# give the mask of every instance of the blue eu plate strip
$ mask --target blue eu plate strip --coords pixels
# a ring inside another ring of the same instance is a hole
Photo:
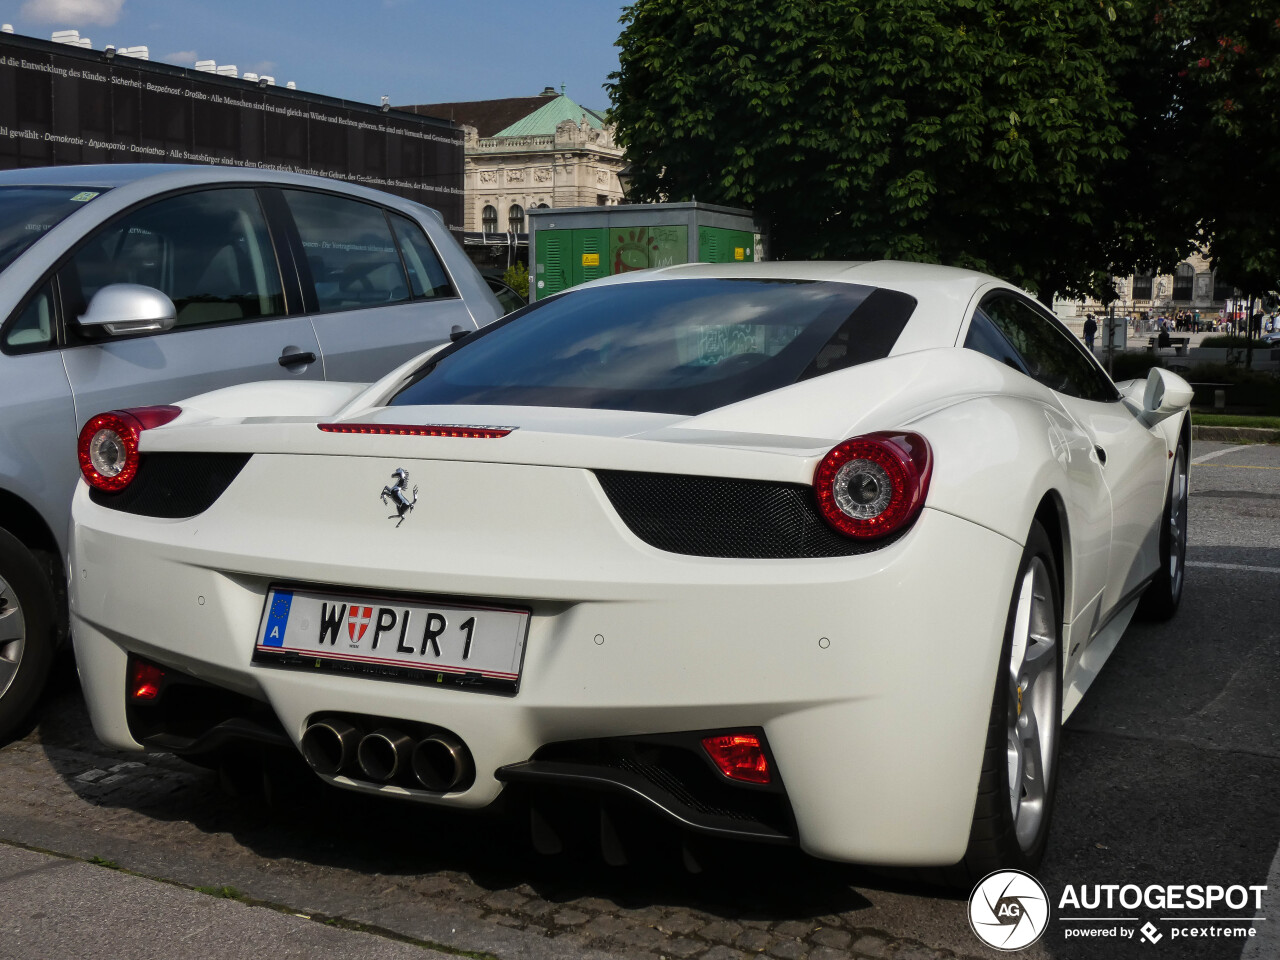
[[[277,591],[271,606],[263,636],[259,645],[267,647],[282,647],[293,595],[291,591]]]

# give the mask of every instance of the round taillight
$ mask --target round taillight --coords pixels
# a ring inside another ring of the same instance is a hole
[[[925,500],[932,468],[931,450],[923,437],[912,433],[880,432],[843,441],[826,454],[816,469],[813,483],[820,512],[829,524],[843,534],[863,540],[882,537],[902,529],[916,517]]]
[[[138,447],[141,434],[144,430],[169,422],[182,412],[177,406],[154,406],[112,411],[92,417],[83,427],[78,437],[78,457],[82,473],[90,485],[103,491],[118,492],[128,486],[136,476],[140,459]]]

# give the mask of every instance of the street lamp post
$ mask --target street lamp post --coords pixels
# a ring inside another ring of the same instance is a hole
[[[633,182],[633,171],[631,162],[627,162],[616,174],[622,195],[622,203],[630,203],[629,192]]]

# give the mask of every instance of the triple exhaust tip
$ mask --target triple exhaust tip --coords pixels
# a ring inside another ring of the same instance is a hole
[[[338,717],[314,722],[305,729],[301,741],[301,752],[315,771],[323,775],[334,776],[357,769],[370,781],[385,783],[410,774],[423,789],[443,794],[472,778],[473,772],[469,750],[455,737],[442,731],[418,740],[392,727],[381,727],[365,735],[353,724]]]

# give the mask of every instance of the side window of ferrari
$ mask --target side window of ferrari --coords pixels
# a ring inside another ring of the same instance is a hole
[[[1055,324],[1019,297],[1011,294],[997,293],[984,300],[979,310],[1022,361],[1026,373],[1039,382],[1062,394],[1089,400],[1106,402],[1117,399],[1118,393],[1114,386],[1069,334],[1057,328]]]
[[[979,307],[972,318],[964,346],[990,357],[1026,375],[1030,375],[1017,350],[996,325],[983,309]]]

